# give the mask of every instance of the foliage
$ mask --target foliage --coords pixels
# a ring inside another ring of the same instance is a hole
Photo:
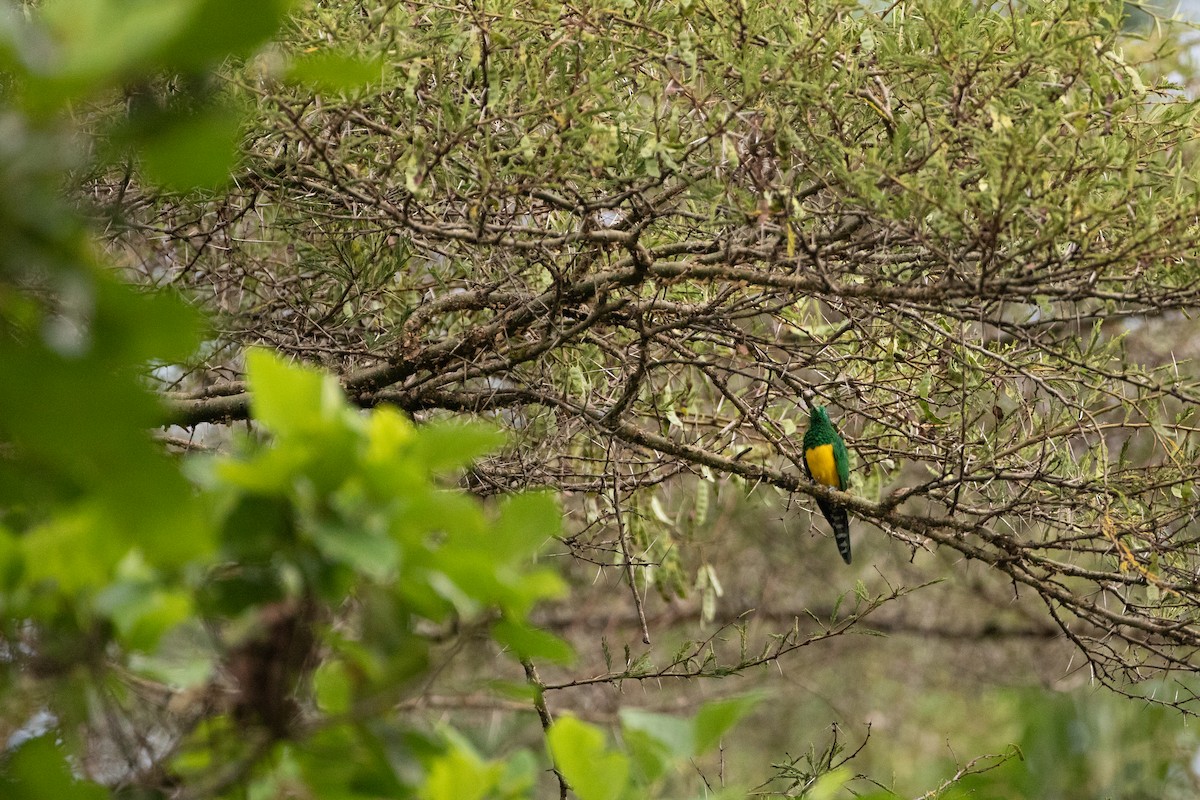
[[[236,188],[194,199],[158,194],[98,172],[90,185],[116,220],[112,244],[134,271],[210,299],[225,322],[205,362],[168,396],[175,421],[190,426],[249,414],[235,354],[244,343],[261,343],[330,365],[356,403],[392,402],[418,415],[483,413],[517,433],[510,450],[475,469],[480,487],[550,486],[578,497],[575,555],[619,568],[673,596],[699,586],[710,618],[722,588],[721,569],[687,546],[708,495],[731,485],[773,486],[779,497],[824,494],[802,478],[797,441],[810,401],[830,405],[858,460],[851,509],[904,545],[980,561],[1028,594],[1113,684],[1185,661],[1196,640],[1192,572],[1195,378],[1166,353],[1133,349],[1124,334],[1151,319],[1177,319],[1196,304],[1195,105],[1154,72],[1155,49],[1120,32],[1121,10],[1108,3],[1027,3],[1019,13],[963,2],[904,2],[874,12],[847,0],[799,4],[377,4],[355,14],[316,4],[295,18],[280,48],[297,59],[284,69],[263,57],[230,74],[230,92],[255,105],[263,120],[246,140]],[[301,82],[314,63],[345,79]]]
[[[1015,724],[1020,758],[1011,760],[990,771],[964,778],[948,795],[952,797],[986,796],[1007,792],[1015,796],[1034,798],[1156,797],[1183,798],[1195,795],[1196,776],[1191,765],[1199,743],[1194,731],[1168,709],[1127,701],[1089,691],[1077,691],[1048,698],[1041,692],[1005,690],[986,700],[997,707],[997,716],[1004,725]]]
[[[149,438],[163,413],[138,376],[145,365],[178,362],[196,347],[197,318],[177,297],[140,294],[118,282],[95,257],[83,225],[59,195],[62,171],[75,165],[67,109],[90,102],[151,68],[190,71],[260,43],[273,32],[281,10],[266,3],[238,14],[243,25],[228,27],[221,3],[110,4],[47,2],[34,23],[6,15],[11,94],[5,155],[0,369],[11,377],[0,390],[1,574],[4,716],[8,744],[0,776],[5,797],[94,798],[108,794],[94,782],[164,795],[185,784],[190,796],[218,796],[232,790],[271,793],[303,784],[338,796],[527,797],[536,785],[536,759],[523,751],[489,763],[452,729],[426,733],[407,723],[383,726],[386,712],[428,671],[439,626],[478,628],[519,659],[569,660],[570,646],[526,623],[534,604],[565,590],[560,577],[531,559],[562,524],[555,502],[545,493],[513,495],[489,507],[438,480],[496,446],[501,440],[490,427],[449,423],[416,427],[394,408],[359,415],[328,375],[287,365],[260,351],[245,358],[257,429],[238,444],[234,455],[189,464],[199,493]],[[189,188],[223,179],[233,162],[229,131],[241,125],[232,108],[200,91],[176,103],[200,107],[139,108],[101,134],[135,148],[144,171],[163,185]],[[645,787],[672,762],[709,747],[736,718],[717,705],[700,712],[694,750],[644,744]],[[594,727],[566,720],[550,729],[556,749],[607,751]],[[173,686],[169,716],[146,714],[160,677]],[[582,788],[597,783],[594,765],[584,762],[569,771]]]
[[[0,701],[8,746],[0,777],[5,796],[104,796],[106,789],[163,796],[529,797],[551,789],[586,799],[741,790],[745,775],[726,778],[724,736],[757,697],[685,695],[687,715],[631,706],[622,687],[711,682],[783,665],[848,633],[910,628],[931,609],[918,603],[944,575],[981,640],[998,632],[1067,640],[1098,679],[1118,689],[1167,669],[1192,673],[1200,592],[1195,585],[1196,375],[1137,331],[1180,321],[1197,306],[1194,104],[1160,75],[1172,39],[1135,43],[1112,4],[1040,2],[1012,10],[932,0],[868,7],[846,0],[799,3],[397,3],[49,0],[0,15],[5,141],[0,161],[0,371],[0,443]],[[858,563],[832,574],[832,549],[804,562],[824,583],[789,578],[787,595],[737,565],[780,526],[734,525],[790,500],[834,499],[853,510]],[[812,403],[830,406],[858,461],[852,493],[830,493],[801,479],[799,433]],[[761,792],[819,798],[887,790],[851,770],[836,737],[827,750],[780,762]],[[439,680],[460,681],[455,702],[536,714],[541,735],[487,748],[465,727],[420,712]],[[935,794],[1027,780],[1009,752],[955,764]],[[621,604],[607,573],[626,591],[637,644],[614,656],[608,637]],[[167,422],[175,450],[209,437],[217,454],[175,462],[146,432]],[[566,600],[565,581],[595,564],[603,578],[585,600]],[[177,294],[134,292],[113,273]],[[252,344],[322,365],[294,367]],[[548,570],[544,548],[575,558]],[[672,614],[700,622],[679,636]],[[620,738],[583,718],[612,720]],[[193,306],[215,321],[202,335]],[[1161,702],[1190,708],[1185,690]]]
[[[118,709],[135,701],[128,693],[144,677],[202,676],[196,685],[178,687],[188,700],[174,707],[180,726],[163,741],[147,733],[114,765],[92,765],[110,783],[166,788],[180,782],[198,796],[221,796],[238,786],[273,795],[294,784],[341,796],[528,797],[536,785],[536,759],[521,750],[504,761],[486,761],[452,729],[429,734],[387,718],[429,672],[440,625],[485,631],[517,659],[570,659],[570,648],[553,636],[528,628],[527,615],[537,602],[561,594],[564,586],[556,574],[530,560],[561,525],[557,506],[547,494],[511,495],[490,512],[458,490],[439,487],[434,476],[462,466],[498,442],[494,431],[451,423],[416,428],[394,409],[380,408],[365,417],[347,405],[331,376],[286,365],[267,353],[251,352],[246,367],[257,419],[269,442],[247,437],[233,456],[213,458],[197,466],[214,547],[189,549],[186,561],[167,565],[149,558],[149,538],[107,543],[107,561],[90,551],[76,552],[74,561],[47,563],[40,528],[10,540],[7,641],[25,644],[39,663],[12,652],[7,660],[10,682],[33,683],[61,732],[96,724],[97,706]],[[671,763],[710,749],[747,706],[706,705],[693,721],[647,715],[626,722],[642,772],[631,775],[629,755],[610,751],[601,731],[568,717],[548,727],[550,753],[580,797],[640,797]],[[8,780],[14,793],[34,796],[67,768],[46,735],[31,737],[12,754]],[[129,684],[95,695],[94,678],[77,674],[76,664],[89,664],[92,671],[137,669]],[[112,527],[86,531],[75,549],[112,538]],[[66,642],[89,651],[63,653],[51,664],[48,642]],[[153,764],[153,774],[121,772],[121,765]],[[66,781],[77,796],[92,796],[91,788]],[[664,732],[689,731],[683,742],[670,739]],[[414,782],[410,762],[424,766]]]

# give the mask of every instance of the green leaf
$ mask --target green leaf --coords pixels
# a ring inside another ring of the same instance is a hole
[[[277,497],[246,494],[233,497],[222,513],[220,532],[225,555],[232,560],[244,562],[265,562],[281,551],[289,550],[295,541],[295,510],[286,500]],[[241,483],[230,480],[234,487],[241,488]]]
[[[140,129],[134,135],[144,176],[151,182],[172,190],[185,191],[197,188],[218,188],[230,180],[238,155],[238,142],[243,119],[239,112],[232,108],[213,107],[194,113],[154,113],[150,119],[134,123]]]
[[[274,433],[281,434],[321,429],[346,406],[340,387],[331,375],[309,367],[289,364],[269,351],[262,349],[252,349],[246,353],[246,377],[252,395],[251,406],[254,418]]]
[[[72,512],[62,512],[26,534],[22,539],[28,581],[35,584],[44,581],[52,583],[63,593],[72,594],[86,588],[97,588],[107,584],[114,567],[130,551],[129,541],[103,524],[103,515],[94,507],[79,507]]]
[[[399,548],[396,541],[387,536],[371,530],[365,523],[344,525],[331,521],[313,522],[307,529],[310,538],[324,556],[334,562],[344,564],[366,576],[376,580],[382,580],[394,572],[399,560]]]
[[[200,69],[212,67],[230,55],[246,56],[269,40],[275,33],[293,4],[293,0],[255,0],[251,3],[240,0],[190,0],[191,14],[185,26],[180,29],[177,36],[168,46],[164,55],[169,64],[177,68]]]
[[[100,786],[75,779],[66,760],[54,743],[56,733],[52,732],[26,741],[8,755],[0,776],[0,794],[7,800],[45,800],[50,797],[56,800],[101,800],[108,797],[108,792]]]
[[[505,765],[494,762],[485,762],[467,748],[456,744],[449,752],[435,760],[429,769],[427,778],[419,793],[422,800],[481,800],[489,795],[503,776]]]
[[[163,290],[152,292],[139,291],[101,275],[92,283],[96,298],[91,328],[91,334],[98,348],[109,358],[135,363],[150,361],[167,362],[184,360],[194,352],[199,343],[202,318],[199,312],[173,291]]]
[[[635,709],[622,709],[620,714],[621,725],[625,731],[637,731],[647,734],[663,744],[672,758],[681,759],[688,758],[696,753],[694,724],[691,720],[669,715]]]
[[[196,4],[193,0],[49,0],[40,6],[40,19],[44,21],[58,49],[58,62],[49,70],[44,71],[45,78],[86,92],[122,78],[133,70],[147,67],[184,30]]]
[[[687,719],[635,709],[622,709],[620,715],[622,734],[642,778],[648,783],[658,779],[673,762],[692,757],[695,752],[695,740],[694,721]]]
[[[286,494],[293,486],[296,477],[312,464],[317,455],[311,449],[301,446],[269,448],[248,458],[219,458],[213,464],[213,473],[216,478],[231,487],[237,487],[252,495],[267,497]]]
[[[266,800],[293,795],[297,782],[303,785],[306,797],[346,800],[372,798],[412,797],[401,784],[389,759],[387,747],[367,725],[353,723],[321,726],[292,749],[284,750],[283,767],[284,781],[275,787],[264,787],[265,792],[257,795],[257,800]]]
[[[560,574],[548,568],[543,568],[521,573],[517,576],[512,576],[508,582],[513,592],[507,600],[506,609],[512,613],[523,615],[536,603],[540,601],[565,597],[569,592],[568,586]]]
[[[554,663],[567,664],[573,661],[575,654],[570,645],[558,637],[539,629],[511,619],[505,619],[494,624],[491,630],[492,639],[512,649],[519,659],[526,660],[536,659],[550,661]]]
[[[548,745],[555,764],[581,800],[615,800],[623,794],[629,779],[630,765],[628,757],[621,753],[609,750],[606,746],[604,732],[569,715],[563,715],[552,725],[547,735]]]
[[[414,444],[414,456],[420,459],[432,472],[444,472],[467,466],[479,457],[500,448],[504,441],[504,435],[493,427],[482,423],[438,422],[420,428]]]
[[[521,798],[531,796],[536,784],[540,766],[534,754],[525,748],[508,756],[503,763],[505,771],[496,788],[499,796],[505,798]]]
[[[348,671],[344,662],[340,660],[327,660],[318,667],[313,677],[316,699],[321,711],[332,714],[343,714],[350,710],[354,694]]]
[[[650,784],[656,781],[665,773],[672,762],[672,755],[669,745],[642,730],[627,729],[621,734],[632,760],[632,765],[636,772],[635,781],[644,784]]]
[[[318,91],[339,92],[360,88],[382,80],[385,63],[379,58],[361,58],[348,54],[331,51],[325,51],[297,56],[290,63],[286,73],[286,80],[305,85]]]
[[[430,532],[447,536],[447,545],[463,551],[468,551],[491,558],[491,553],[484,541],[488,531],[488,522],[477,499],[458,491],[435,489],[428,488],[428,475],[424,477],[425,483],[419,491],[410,492],[403,506],[397,510],[393,523],[393,533],[411,545],[424,542]]]
[[[21,540],[0,524],[0,594],[11,592],[20,580],[25,568]]]
[[[834,800],[855,775],[848,767],[840,766],[818,777],[805,796],[811,800]]]
[[[190,596],[181,590],[166,590],[149,580],[127,579],[112,583],[97,595],[94,602],[97,611],[111,619],[120,639],[129,649],[147,652],[153,650],[165,633],[190,617],[194,609]]]
[[[748,694],[742,696],[708,702],[703,705],[695,717],[695,741],[696,755],[701,755],[719,742],[722,736],[763,699],[760,694]]]
[[[509,561],[528,559],[561,533],[562,523],[562,513],[554,496],[545,492],[530,492],[507,497],[501,502],[499,516],[485,542],[490,551]]]
[[[15,447],[15,458],[0,459],[0,505],[42,499],[76,499],[86,488],[121,524],[122,530],[155,539],[176,538],[184,545],[202,536],[191,522],[179,523],[194,511],[190,488],[150,439],[147,429],[162,422],[159,404],[134,376],[134,368],[150,358],[190,351],[195,335],[194,314],[170,297],[145,296],[91,271],[61,281],[63,314],[45,324],[43,336],[0,337],[0,375],[22,375],[21,381],[0,381],[0,439]],[[181,537],[170,532],[176,525],[187,528]]]
[[[366,422],[367,436],[366,450],[359,463],[359,472],[364,492],[371,498],[384,503],[389,503],[399,500],[404,507],[415,498],[427,499],[432,492],[430,477],[421,464],[412,456],[411,443],[415,436],[412,425],[392,409],[378,408],[371,412]],[[392,518],[392,531],[399,538],[404,538],[406,534],[403,530],[409,521],[417,523],[410,530],[428,530],[428,525],[417,519],[404,520],[408,509]],[[384,420],[379,419],[381,414],[387,415]]]

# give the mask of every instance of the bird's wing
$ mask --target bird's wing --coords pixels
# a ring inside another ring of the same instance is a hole
[[[834,454],[836,467],[840,484],[838,488],[842,490],[848,490],[850,482],[850,463],[848,450],[839,435],[835,440],[834,445]]]

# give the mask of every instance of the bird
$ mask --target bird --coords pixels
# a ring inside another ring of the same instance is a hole
[[[830,419],[824,406],[813,405],[809,425],[803,439],[804,464],[810,478],[823,485],[845,491],[849,484],[849,454],[845,444]],[[819,508],[832,528],[839,553],[846,564],[851,564],[851,549],[848,514],[846,508],[829,501],[817,498]]]

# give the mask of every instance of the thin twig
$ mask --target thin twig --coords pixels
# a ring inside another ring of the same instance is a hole
[[[550,713],[544,699],[545,684],[541,680],[533,663],[526,658],[521,661],[528,682],[534,690],[534,705],[544,732],[548,734],[553,723]],[[567,800],[569,789],[569,785],[565,777],[555,765],[553,771],[558,782],[560,800]]]
[[[611,479],[611,491],[615,522],[623,558],[623,564],[628,585],[633,598],[642,635],[642,641],[648,646],[651,642],[643,602],[636,586],[634,571],[634,565],[631,558],[628,532],[624,523],[619,491],[619,478],[615,473],[615,467]],[[611,445],[609,464],[617,463],[611,458]]]

